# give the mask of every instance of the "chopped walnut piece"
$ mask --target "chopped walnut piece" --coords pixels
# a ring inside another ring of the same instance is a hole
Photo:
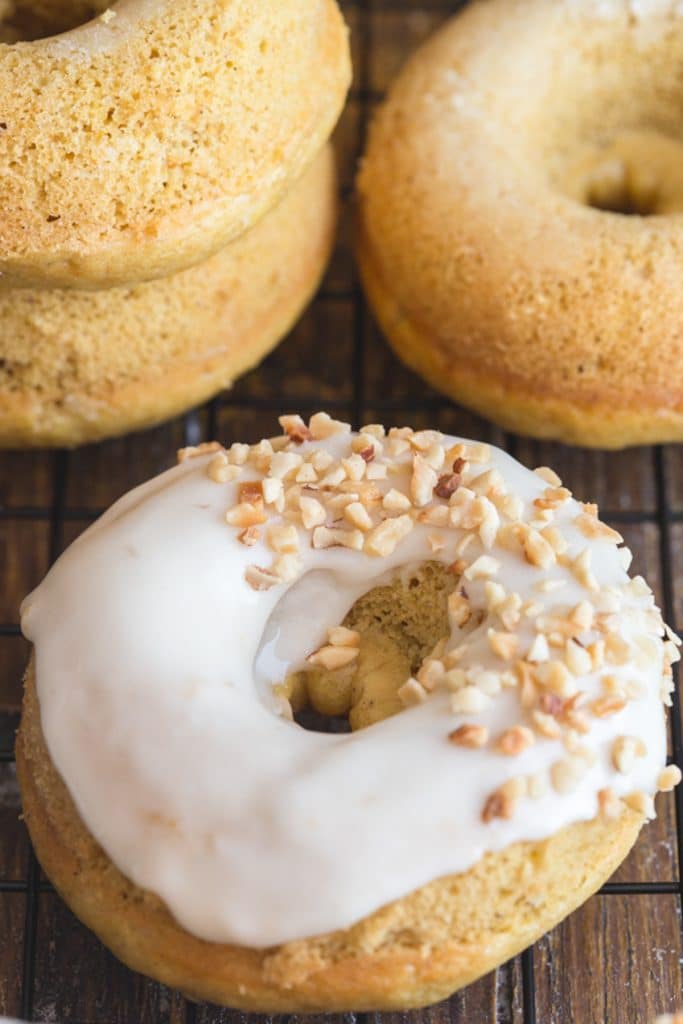
[[[612,788],[608,787],[599,790],[597,795],[599,814],[604,820],[613,820],[619,817],[623,808],[622,802]]]
[[[448,734],[448,738],[449,742],[455,745],[473,749],[483,747],[488,742],[489,732],[485,726],[471,723],[467,723],[460,726]]]
[[[413,505],[418,508],[426,506],[432,499],[437,480],[437,473],[420,454],[413,456],[413,470],[410,485],[410,495]]]
[[[301,496],[299,500],[302,521],[305,528],[309,530],[324,523],[326,519],[326,513],[323,505],[317,499],[306,496]]]
[[[451,495],[458,489],[462,481],[461,473],[455,472],[443,474],[438,478],[433,491],[435,495],[446,500],[450,499]]]
[[[232,526],[243,528],[259,525],[267,521],[267,517],[263,508],[263,500],[260,498],[260,504],[250,503],[252,502],[241,503],[228,510],[225,515],[226,522]]]
[[[386,519],[377,526],[366,536],[365,549],[369,554],[381,557],[386,557],[392,553],[400,542],[410,533],[414,526],[413,519],[409,515],[405,514],[394,518]]]
[[[512,797],[504,793],[500,790],[497,790],[488,797],[484,805],[482,812],[482,821],[487,824],[497,818],[509,820],[513,817],[516,807],[516,800]]]
[[[259,529],[255,526],[251,526],[239,533],[238,538],[239,542],[249,547],[254,545],[258,542],[260,535]]]
[[[282,582],[281,578],[273,572],[254,565],[249,565],[245,571],[245,578],[247,582],[253,589],[258,591],[267,590],[276,585]]]
[[[660,792],[668,792],[672,790],[681,782],[682,774],[680,767],[675,764],[671,764],[662,770],[657,781],[657,787]]]
[[[562,482],[557,473],[550,468],[545,466],[541,466],[534,469],[534,473],[542,479],[552,487],[557,488],[562,487]]]
[[[362,551],[364,540],[364,536],[362,532],[356,529],[349,530],[337,529],[332,529],[322,526],[318,526],[313,530],[312,545],[314,549],[324,549],[339,546],[358,551]]]
[[[508,661],[514,657],[517,651],[518,643],[518,638],[515,634],[507,632],[502,632],[489,628],[487,634],[490,646],[493,652],[502,659]]]
[[[332,644],[321,647],[306,658],[307,662],[315,666],[320,666],[331,671],[341,668],[349,664],[357,658],[359,654],[359,647],[333,645]]]
[[[189,446],[182,448],[177,451],[177,463],[183,463],[189,459],[208,454],[223,451],[223,446],[216,440],[211,442],[204,442],[196,446]]]
[[[424,687],[419,683],[417,679],[410,677],[397,691],[400,700],[406,706],[414,706],[425,701],[428,694]]]
[[[594,699],[590,704],[590,708],[593,714],[599,718],[605,718],[619,712],[625,708],[627,703],[623,697],[615,696],[604,696]]]
[[[614,741],[612,745],[611,752],[612,763],[615,769],[621,774],[629,774],[634,766],[636,758],[645,756],[647,752],[647,748],[643,741],[639,737],[627,736],[619,736]]]
[[[517,756],[529,747],[533,745],[535,741],[534,733],[527,726],[517,725],[505,730],[498,739],[495,744],[495,748],[498,752],[508,756]]]

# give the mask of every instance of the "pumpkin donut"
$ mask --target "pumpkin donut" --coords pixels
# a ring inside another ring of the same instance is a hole
[[[359,253],[366,290],[381,327],[400,356],[435,387],[512,431],[589,446],[611,447],[683,439],[683,96],[683,12],[674,0],[637,4],[622,0],[489,0],[471,4],[415,53],[397,79],[375,119],[359,178]]]
[[[28,15],[60,28],[75,14],[84,17],[102,11],[93,20],[48,38],[0,43],[0,286],[100,288],[135,283],[175,273],[205,259],[247,230],[290,189],[326,141],[340,112],[350,78],[347,32],[334,0],[285,0],[264,5],[242,0],[119,0],[111,5],[55,0],[3,0],[0,13],[11,20],[5,38],[13,39],[13,25],[25,26]]]
[[[126,495],[70,547],[22,607],[22,628],[34,645],[16,753],[25,818],[43,867],[72,909],[125,963],[197,998],[268,1013],[408,1008],[441,999],[524,948],[591,894],[623,859],[653,808],[653,794],[679,781],[679,769],[666,763],[665,716],[678,651],[642,578],[628,576],[629,552],[593,508],[577,503],[549,469],[531,473],[500,450],[434,432],[367,425],[359,434],[323,414],[281,417],[283,433],[255,444],[207,445],[181,452],[181,464]],[[350,713],[353,733],[301,728],[306,702],[326,714]]]

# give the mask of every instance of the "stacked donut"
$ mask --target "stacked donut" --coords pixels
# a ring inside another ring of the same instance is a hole
[[[109,6],[101,0],[76,4],[62,0],[9,0],[0,11],[0,445],[74,444],[148,425],[205,399],[261,358],[287,330],[317,285],[330,251],[335,212],[333,163],[327,141],[340,111],[351,75],[346,31],[334,0],[286,0],[275,5],[255,5],[242,0],[122,0]]]

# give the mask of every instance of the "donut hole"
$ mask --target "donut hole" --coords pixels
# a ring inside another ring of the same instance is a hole
[[[44,0],[0,0],[0,42],[10,44],[37,40],[65,33],[91,20],[112,6],[112,0]]]
[[[388,584],[373,588],[353,605],[342,624],[360,634],[359,656],[348,665],[334,670],[308,669],[288,676],[284,689],[292,707],[295,721],[304,728],[321,732],[339,732],[363,729],[405,709],[397,692],[410,676],[415,674],[424,660],[450,630],[447,607],[448,595],[458,586],[458,579],[441,563],[429,562],[401,570]]]

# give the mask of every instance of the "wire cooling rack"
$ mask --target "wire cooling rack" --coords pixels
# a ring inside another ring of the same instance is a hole
[[[407,53],[461,4],[438,0],[367,0],[343,5],[352,31],[355,81],[336,139],[345,209],[335,258],[318,297],[299,325],[264,365],[208,405],[146,434],[72,452],[0,454],[0,1011],[36,1021],[108,1024],[246,1024],[249,1015],[196,1004],[123,968],[68,912],[41,873],[20,820],[12,749],[26,648],[18,627],[18,603],[63,548],[119,494],[171,463],[175,447],[209,438],[254,440],[274,432],[277,416],[288,409],[308,413],[323,407],[359,425],[370,420],[433,427],[498,443],[529,465],[552,464],[580,498],[600,500],[604,517],[619,527],[635,554],[635,567],[653,582],[668,622],[683,627],[683,456],[681,448],[651,448],[612,455],[532,442],[504,434],[435,394],[398,364],[380,338],[364,303],[350,255],[348,203],[356,160],[362,149],[369,114]],[[631,856],[601,892],[533,948],[441,1005],[411,1014],[353,1014],[317,1019],[332,1024],[465,1024],[649,1024],[655,1015],[683,1005],[683,935],[681,923],[683,836],[683,786],[658,800],[659,818],[645,829]],[[680,764],[682,751],[680,703],[676,695],[671,717],[671,755]]]

